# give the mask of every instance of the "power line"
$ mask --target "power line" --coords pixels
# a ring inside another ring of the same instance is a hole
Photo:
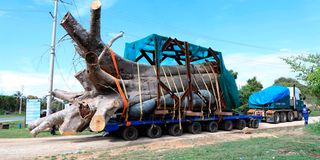
[[[72,0],[76,10],[80,23],[81,23],[81,19],[80,16],[77,5],[75,1],[76,0]]]
[[[247,43],[240,42],[231,40],[221,39],[223,38],[214,37],[206,35],[200,33],[196,33],[191,31],[188,31],[182,28],[170,25],[171,24],[166,23],[155,23],[154,19],[146,16],[147,15],[144,15],[143,20],[147,20],[143,22],[144,24],[147,23],[159,26],[159,24],[161,25],[162,24],[169,27],[169,28],[173,28],[179,31],[183,31],[185,33],[189,33],[187,34],[193,35],[197,37],[204,37],[208,40],[213,40],[226,43],[243,46],[247,47],[260,49],[274,51],[280,51],[280,48],[269,47],[263,46]],[[137,23],[137,21],[132,21],[132,18],[129,18],[128,20],[128,16],[122,16],[121,14],[117,14],[117,16],[119,16],[123,18],[127,18],[126,21],[130,21],[132,23],[141,25],[140,24],[142,23]],[[135,18],[136,19],[140,19],[142,18],[137,18],[137,16],[133,16],[131,14],[130,16]]]
[[[55,59],[59,72],[59,73],[62,79],[66,86],[69,90],[72,90],[66,81],[64,77],[61,69],[58,61],[57,57],[57,55]]]

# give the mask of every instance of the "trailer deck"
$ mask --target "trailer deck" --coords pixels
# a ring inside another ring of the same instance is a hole
[[[262,119],[262,116],[253,116],[235,114],[231,116],[230,115],[220,116],[214,115],[205,117],[195,116],[190,117],[186,117],[182,119],[176,119],[171,116],[159,117],[146,117],[142,120],[132,120],[124,121],[119,117],[111,119],[105,127],[104,131],[111,134],[114,133],[118,133],[126,140],[134,140],[138,138],[140,134],[147,133],[147,136],[151,138],[157,138],[161,137],[165,130],[172,136],[181,136],[185,128],[190,133],[194,134],[198,134],[202,132],[202,131],[215,132],[219,129],[229,131],[233,129],[237,129],[241,130],[246,127],[253,128],[258,128],[260,123]],[[130,133],[127,136],[128,128]]]

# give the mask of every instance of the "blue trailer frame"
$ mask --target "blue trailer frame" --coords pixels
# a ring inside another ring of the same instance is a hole
[[[263,117],[262,116],[246,115],[245,115],[236,114],[231,116],[227,115],[225,116],[220,116],[214,115],[207,117],[198,117],[200,116],[192,117],[187,117],[183,119],[180,120],[174,119],[173,120],[171,116],[167,116],[164,118],[159,118],[147,117],[142,121],[138,120],[120,121],[116,119],[110,119],[106,126],[104,130],[106,132],[111,133],[119,131],[121,127],[137,126],[150,125],[155,124],[160,125],[176,123],[181,123],[201,121],[213,121],[232,120],[237,120],[242,119],[248,121],[251,119],[257,119],[259,123],[260,123]]]

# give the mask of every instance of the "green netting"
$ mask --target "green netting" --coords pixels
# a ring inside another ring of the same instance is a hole
[[[134,61],[141,55],[141,50],[147,50],[151,51],[155,50],[157,54],[157,59],[160,60],[165,56],[170,56],[170,55],[174,56],[176,53],[172,51],[166,51],[162,52],[162,48],[165,42],[167,41],[168,37],[165,37],[154,34],[152,34],[140,40],[130,43],[126,43],[124,57],[129,60]],[[232,109],[239,107],[240,102],[238,90],[234,77],[231,74],[225,67],[221,52],[214,51],[220,61],[220,67],[221,73],[219,78],[219,82],[228,111],[232,111]],[[199,60],[191,62],[191,64],[198,64],[202,63],[206,61],[214,61],[216,60],[212,57],[205,58],[208,56],[208,49],[200,46],[189,43],[189,51],[193,58]],[[157,63],[164,65],[178,65],[177,61],[173,58],[166,58],[163,62],[158,61]],[[139,63],[150,64],[148,60],[144,58],[139,59]],[[153,57],[152,53],[146,53],[149,57]],[[173,50],[179,50],[178,47]]]

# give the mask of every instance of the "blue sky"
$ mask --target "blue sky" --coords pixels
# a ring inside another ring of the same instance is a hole
[[[126,35],[113,45],[113,49],[122,56],[125,42],[130,42],[144,37],[150,34],[155,33],[166,36],[170,36],[206,47],[211,47],[222,52],[226,63],[227,68],[239,71],[238,86],[244,85],[247,79],[256,76],[266,87],[272,84],[275,79],[281,76],[294,77],[287,65],[282,62],[279,57],[301,54],[320,52],[320,1],[316,0],[197,0],[114,0],[102,0],[102,38],[107,42],[112,36],[120,31],[124,31]],[[53,10],[53,0],[0,0],[0,94],[12,94],[23,86],[26,95],[31,94],[39,96],[45,95],[48,89],[49,57],[49,51],[51,39],[52,19],[48,12]],[[58,88],[73,91],[81,90],[80,86],[73,76],[75,72],[80,71],[83,67],[82,61],[75,52],[71,40],[67,39],[57,44],[54,88]],[[70,11],[83,26],[89,28],[90,0],[63,0],[72,4],[59,4],[58,22],[66,12]],[[58,24],[57,29],[57,41],[67,33]]]

